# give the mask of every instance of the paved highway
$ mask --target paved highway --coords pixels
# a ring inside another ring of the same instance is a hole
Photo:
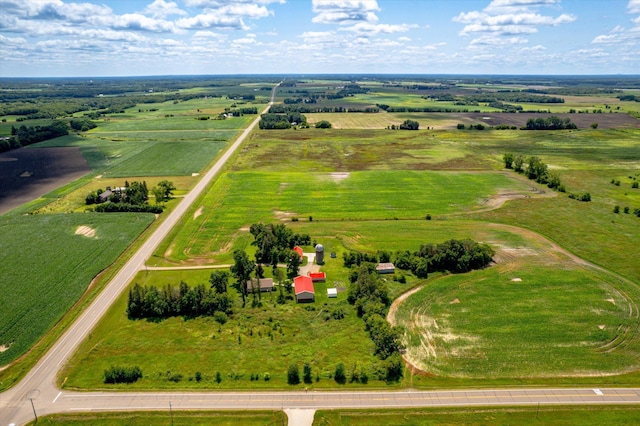
[[[34,419],[34,409],[38,415],[64,412],[142,410],[168,410],[170,403],[173,410],[194,409],[202,410],[219,409],[278,409],[311,410],[321,408],[376,408],[441,406],[564,404],[640,404],[640,388],[586,389],[517,389],[495,390],[428,391],[318,392],[210,392],[206,393],[186,392],[152,392],[132,393],[110,392],[70,392],[58,390],[55,383],[56,376],[67,360],[133,278],[158,245],[210,182],[220,171],[227,161],[259,121],[259,116],[241,135],[194,188],[184,198],[152,235],[132,257],[81,316],[71,326],[26,376],[16,386],[0,395],[0,426],[25,423]],[[270,105],[273,101],[277,85],[273,92]]]

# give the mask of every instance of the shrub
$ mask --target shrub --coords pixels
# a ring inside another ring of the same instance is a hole
[[[202,373],[198,371],[196,372],[195,373],[195,378],[196,382],[201,382],[202,378]]]
[[[344,384],[346,383],[346,379],[345,368],[343,364],[339,363],[336,367],[334,375],[334,380],[339,384]]]
[[[221,325],[226,323],[228,318],[225,312],[220,311],[216,311],[214,314],[214,320],[220,324],[222,324]]]
[[[220,372],[218,370],[215,375],[215,379],[216,383],[218,383],[219,384],[222,380],[222,376]]]
[[[291,364],[288,369],[287,378],[287,383],[290,385],[296,385],[300,383],[299,369],[297,365],[295,364]]]
[[[269,381],[270,379],[270,374],[268,373],[264,373],[263,377],[264,379],[264,381]]]
[[[613,213],[618,214],[620,210],[620,207],[617,205],[616,205],[613,210]]]
[[[634,189],[635,189],[639,188],[639,183],[636,181],[632,183],[631,187]]]
[[[136,382],[138,379],[142,378],[142,373],[141,369],[137,366],[131,367],[117,367],[111,366],[110,369],[104,371],[104,383],[109,384],[126,383],[128,384]]]
[[[303,380],[305,384],[310,384],[313,382],[312,369],[311,365],[309,363],[305,363],[303,367]]]
[[[322,121],[317,122],[315,126],[315,128],[320,128],[324,129],[333,127],[332,126],[331,123],[325,120],[320,120]]]
[[[457,129],[459,130],[463,130],[465,129],[465,125],[461,123],[457,124]]]

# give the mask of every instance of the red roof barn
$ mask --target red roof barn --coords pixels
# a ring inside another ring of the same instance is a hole
[[[294,284],[296,299],[297,303],[304,302],[314,302],[314,295],[315,294],[313,282],[311,278],[307,276],[299,276],[294,279]]]
[[[300,258],[303,258],[304,253],[302,248],[298,246],[295,246],[293,249],[295,252],[299,254]]]

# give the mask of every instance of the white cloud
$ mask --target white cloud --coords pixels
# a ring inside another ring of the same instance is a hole
[[[524,44],[528,43],[528,40],[521,37],[513,37],[507,38],[499,37],[491,35],[484,35],[480,37],[471,41],[470,44],[472,46],[500,46],[513,45]]]
[[[389,34],[401,32],[406,32],[413,28],[417,25],[401,24],[396,25],[390,24],[377,24],[366,22],[360,22],[352,26],[344,28],[341,30],[350,31],[363,35],[367,35],[371,36],[381,34]]]
[[[628,11],[628,13],[633,14],[635,14],[640,13],[640,0],[629,0],[628,7],[627,5]]]
[[[176,21],[177,27],[185,29],[204,29],[216,27],[218,28],[237,29],[247,30],[248,28],[241,18],[234,16],[226,16],[215,13],[205,13],[193,17],[183,18]]]
[[[356,22],[377,22],[378,18],[375,12],[380,10],[376,0],[312,0],[312,11],[318,14],[311,21],[315,23],[334,24],[350,24]]]
[[[287,1],[283,0],[185,0],[185,5],[192,7],[196,7],[210,9],[214,9],[229,5],[230,4],[262,4],[269,5],[267,4],[278,3],[283,4]]]
[[[112,19],[110,19],[109,26],[113,28],[155,32],[172,32],[176,30],[176,26],[173,22],[160,19],[151,18],[141,14],[135,13],[133,14],[127,14],[116,16]]]
[[[177,15],[182,16],[187,15],[187,12],[179,8],[175,2],[168,2],[164,0],[154,0],[154,2],[149,5],[143,10],[143,14],[152,16],[154,18],[166,18],[173,15]]]
[[[452,18],[454,22],[465,24],[465,27],[461,30],[460,35],[467,35],[475,33],[491,33],[495,35],[511,35],[536,33],[539,26],[556,26],[573,22],[577,19],[574,15],[562,14],[556,17],[542,15],[536,11],[539,7],[557,3],[557,0],[494,0],[482,11],[461,12],[458,16]]]

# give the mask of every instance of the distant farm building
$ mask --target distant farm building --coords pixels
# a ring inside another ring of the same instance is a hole
[[[298,303],[307,302],[313,302],[315,299],[315,294],[313,282],[311,278],[307,276],[299,276],[294,279],[294,284],[296,300]]]
[[[309,276],[312,280],[312,282],[325,282],[326,280],[326,276],[325,272],[311,272],[310,274],[309,272]]]
[[[395,267],[393,263],[379,263],[376,267],[377,272],[381,274],[393,274],[395,271]]]
[[[255,289],[261,292],[269,292],[274,291],[274,286],[273,279],[271,278],[261,278],[259,281],[259,286]],[[252,280],[248,280],[246,284],[247,286],[248,291],[252,291],[252,285],[256,285],[255,280],[252,284]]]
[[[337,289],[335,288],[327,288],[327,296],[330,298],[337,298]]]
[[[299,258],[303,258],[304,253],[302,248],[298,246],[296,246],[292,249],[301,257]]]

